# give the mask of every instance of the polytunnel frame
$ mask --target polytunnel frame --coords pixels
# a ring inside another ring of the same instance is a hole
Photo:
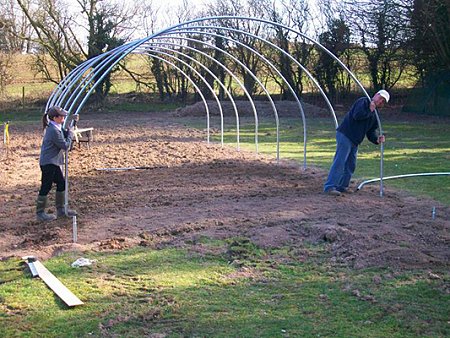
[[[220,37],[226,39],[234,41],[234,42],[247,48],[264,60],[268,64],[272,67],[283,80],[290,90],[297,101],[298,105],[299,105],[302,117],[304,129],[304,168],[306,168],[306,125],[304,113],[303,108],[297,96],[293,90],[289,83],[277,69],[275,66],[262,55],[252,48],[244,44],[239,41],[226,36],[216,34],[209,32],[207,34]],[[268,41],[257,36],[243,31],[232,29],[226,27],[208,26],[196,26],[187,28],[191,30],[185,34],[197,33],[204,34],[204,32],[191,31],[192,29],[207,28],[209,29],[214,28],[218,28],[222,30],[230,30],[235,31],[241,34],[246,34],[259,39],[267,43],[270,43]],[[296,62],[302,69],[314,82],[321,92],[330,108],[334,118],[336,126],[337,128],[337,120],[333,109],[328,99],[321,88],[307,70],[300,64]],[[276,117],[277,129],[277,161],[279,161],[279,125],[277,113],[275,113]],[[277,46],[270,44],[274,47],[278,48],[282,52],[289,56],[294,60],[290,55],[281,49]],[[177,30],[169,32],[170,34],[179,33],[181,32]],[[252,73],[252,76],[258,81],[257,77]],[[209,140],[209,127],[208,129],[208,142]],[[218,46],[210,45],[210,46],[215,48]],[[259,85],[266,90],[262,84]],[[201,41],[197,41],[201,43],[206,43]],[[276,109],[273,104],[272,105],[274,109]],[[268,95],[269,99],[270,97],[269,93]],[[223,52],[225,51],[219,49]],[[255,142],[257,145],[257,140]]]
[[[248,99],[251,105],[253,113],[255,117],[256,124],[258,124],[258,117],[257,113],[256,108],[250,94],[241,81],[227,67],[211,56],[204,52],[196,49],[190,46],[184,45],[177,45],[194,51],[201,54],[215,62],[223,68],[239,85]],[[239,144],[239,117],[236,105],[234,104],[235,111],[237,120],[238,146],[237,145],[238,150],[240,149]],[[196,39],[179,37],[171,37],[171,39],[177,39],[188,40],[198,42],[202,42]],[[169,44],[174,45],[176,44],[165,41],[166,42],[158,42],[161,44]],[[256,136],[255,141],[256,145],[258,140]],[[157,37],[156,39],[162,38],[167,39],[164,37]],[[154,44],[157,42],[153,41],[150,43]],[[175,51],[178,53],[180,51]],[[230,56],[233,58],[235,56]]]
[[[70,113],[75,102],[69,107],[66,107],[76,93],[75,99],[78,99],[81,93],[76,91],[73,91],[68,100],[62,107],[60,103],[70,92],[73,87],[90,68],[94,68],[94,64],[98,62],[101,66],[105,62],[103,58],[115,56],[114,51],[125,49],[133,43],[128,43],[116,48],[116,49],[106,52],[86,61],[74,68],[58,85],[52,93],[48,102],[47,100],[46,110],[52,105],[59,105]],[[85,79],[78,84],[76,89],[80,88],[80,86],[90,78],[95,77],[99,71],[95,72],[91,70],[87,75]],[[84,91],[91,81],[90,79],[82,89]],[[94,88],[104,77],[103,75],[101,79],[96,81]],[[77,115],[80,109],[79,108],[73,115]],[[112,69],[115,64],[109,68],[109,72]],[[104,66],[108,64],[107,63],[99,69],[102,70]],[[55,95],[58,99],[54,100]],[[90,95],[91,91],[86,94]],[[57,94],[61,92],[61,95]],[[107,71],[104,75],[108,73]]]
[[[253,48],[238,41],[232,38],[214,33],[209,32],[207,33],[200,31],[186,31],[179,29],[172,30],[166,34],[174,34],[178,33],[189,34],[197,33],[202,34],[206,34],[230,40],[241,45],[256,54],[274,69],[273,70],[282,78],[284,83],[285,83],[295,99],[299,107],[302,119],[303,129],[303,142],[304,146],[303,153],[303,168],[306,169],[306,160],[307,152],[306,147],[307,143],[306,130],[306,119],[303,107],[297,95],[290,84],[283,75],[279,72],[277,68],[261,54]],[[237,29],[227,27],[205,26],[191,26],[187,29],[211,29],[216,28],[227,31],[234,31],[260,40],[281,52],[292,60],[296,64],[297,64],[318,89],[328,106],[334,119],[335,127],[336,129],[338,126],[338,121],[334,110],[327,96],[317,81],[307,69],[287,52],[269,41],[256,35]],[[279,161],[279,129],[277,124],[277,161]],[[157,38],[163,38],[163,36]]]
[[[199,61],[184,53],[179,50],[173,49],[167,47],[163,47],[160,45],[168,45],[179,46],[178,44],[167,42],[152,42],[152,44],[157,45],[157,48],[166,50],[180,55],[196,63],[210,74],[223,89],[227,96],[230,100],[232,104],[235,113],[237,129],[237,150],[240,151],[239,132],[239,117],[238,110],[236,104],[232,95],[227,88],[213,72],[206,66]],[[223,113],[221,107],[220,109],[221,117],[221,146],[223,147],[224,143],[223,139],[224,129]],[[231,76],[235,76],[231,71],[218,61],[213,58],[211,60],[215,61],[227,71]],[[211,56],[196,49],[189,46],[182,46],[192,50],[198,53],[201,53],[206,56],[211,58]],[[241,84],[243,90],[246,91],[245,87]],[[220,101],[219,105],[220,107]]]
[[[355,76],[345,65],[344,63],[331,52],[317,41],[300,32],[281,24],[264,19],[240,16],[217,16],[213,17],[200,18],[181,23],[165,29],[146,38],[134,41],[128,44],[123,45],[96,57],[83,68],[86,69],[91,68],[91,65],[100,59],[99,65],[100,69],[89,72],[84,80],[86,83],[80,92],[76,96],[68,110],[66,102],[63,108],[71,114],[74,105],[78,100],[83,92],[91,82],[93,77],[96,80],[86,93],[73,114],[77,115],[98,84],[102,82],[105,77],[116,65],[136,48],[156,37],[182,26],[204,21],[233,20],[241,20],[256,21],[286,29],[295,33],[308,40],[323,50],[343,68],[351,77],[364,93],[366,97],[371,99],[362,85]],[[381,142],[380,177],[380,196],[383,196],[383,171],[384,149],[384,144]],[[383,134],[381,122],[376,109],[374,110],[380,132],[380,134]],[[67,213],[68,188],[66,186],[65,207]],[[73,88],[72,80],[66,88],[63,92],[66,92]],[[76,76],[79,70],[74,75],[78,82],[86,71]],[[46,110],[49,108],[49,103],[54,102],[53,93],[47,103]],[[67,168],[68,164],[68,152],[66,152],[66,173],[68,172]],[[102,70],[102,75],[96,79],[96,77]],[[85,80],[92,74],[89,81]],[[103,71],[104,67],[107,70]],[[77,66],[74,70],[78,69]]]
[[[360,88],[366,97],[370,100],[371,98],[368,94],[364,87],[346,65],[330,51],[324,46],[317,41],[308,36],[303,33],[282,24],[273,22],[265,19],[257,18],[253,18],[234,16],[218,16],[220,17],[203,18],[196,20],[189,21],[184,24],[188,25],[197,22],[201,21],[214,20],[227,20],[246,19],[265,23],[273,26],[277,26],[293,32],[308,40],[320,48],[324,51],[342,67],[351,77]],[[383,181],[384,150],[384,143],[381,141],[380,148],[380,194],[379,192],[381,198],[384,194]],[[380,135],[384,134],[383,133],[381,122],[377,109],[375,108],[374,112],[377,120]]]
[[[255,74],[243,63],[239,60],[233,55],[222,49],[214,45],[207,42],[196,39],[181,37],[176,36],[177,38],[189,41],[197,42],[218,50],[226,55],[231,58],[245,69],[257,82],[263,89],[267,96],[274,112],[276,124],[276,154],[277,162],[278,164],[280,159],[279,150],[279,118],[277,110],[275,105],[268,91]],[[294,95],[295,97],[295,94],[292,88],[283,76],[279,72],[273,64],[257,51],[250,47],[233,39],[232,41],[247,48],[260,57],[265,62],[270,66],[276,71],[278,72],[280,76],[288,86]],[[257,152],[258,152],[257,134],[258,128],[255,120],[255,140]],[[177,31],[173,33],[173,34],[182,33],[184,34],[201,33],[196,31],[193,32],[189,31]],[[206,34],[232,40],[228,37],[224,36],[213,33],[208,32]],[[302,114],[303,121],[304,123],[304,116],[303,109],[297,97],[297,102],[299,103]],[[161,36],[157,39],[163,38],[165,36]],[[172,34],[170,31],[168,34]],[[255,114],[257,114],[255,109]]]
[[[162,61],[167,63],[175,68],[187,78],[192,84],[196,89],[204,102],[206,110],[207,118],[207,143],[210,144],[210,118],[209,120],[210,115],[209,108],[206,100],[201,92],[200,88],[198,87],[189,75],[180,68],[174,64],[165,59],[150,53],[158,53],[166,56],[171,57],[182,63],[187,67],[193,71],[205,84],[211,92],[218,104],[221,118],[223,119],[223,113],[222,108],[220,104],[220,101],[215,93],[214,89],[210,85],[207,81],[196,69],[191,66],[186,62],[167,53],[163,52],[149,51],[138,53],[146,55],[154,57]]]
[[[203,21],[224,20],[237,20],[235,19],[254,21],[265,23],[273,26],[277,26],[286,29],[295,33],[312,42],[318,46],[322,49],[340,64],[358,85],[366,95],[369,99],[370,98],[364,88],[351,71],[332,53],[326,48],[318,42],[304,34],[289,27],[282,24],[263,19],[257,18],[246,17],[238,16],[217,16],[215,17],[209,17],[196,19],[175,25],[150,36],[148,38],[137,40],[133,43],[130,43],[122,46],[128,47],[130,45],[135,45],[140,46],[139,43],[143,44],[148,41],[155,37],[171,31],[180,27],[194,23]],[[213,28],[226,29],[226,27],[212,26],[207,26],[209,29]],[[378,116],[377,111],[376,113],[379,126],[381,129],[381,123]],[[116,63],[125,57],[123,56],[117,60]],[[104,78],[99,78],[96,83],[102,80]],[[81,107],[79,107],[76,113],[78,113]],[[90,91],[92,91],[92,87]]]
[[[195,39],[183,37],[179,37],[183,39],[201,43],[210,47],[218,50],[226,55],[232,59],[245,69],[248,74],[254,79],[263,90],[268,99],[273,110],[276,122],[277,146],[277,162],[279,162],[279,121],[278,112],[274,103],[267,88],[263,85],[259,79],[244,63],[228,52],[214,45],[207,42]],[[255,106],[253,100],[251,100],[254,109],[255,121],[255,143],[256,153],[258,153],[258,142],[259,124],[258,120],[259,120]]]

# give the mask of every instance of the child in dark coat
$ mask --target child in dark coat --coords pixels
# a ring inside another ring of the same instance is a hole
[[[53,183],[56,183],[55,206],[56,204],[57,217],[61,217],[66,215],[64,206],[65,188],[65,181],[61,167],[64,163],[64,151],[69,149],[74,133],[70,130],[67,132],[62,129],[63,124],[66,117],[68,115],[66,111],[59,107],[55,106],[49,109],[43,116],[42,121],[45,132],[42,143],[39,162],[42,174],[41,181],[41,185],[36,203],[36,210],[37,220],[42,221],[51,221],[57,218],[55,215],[48,214],[44,211],[47,206],[47,196],[52,187]],[[68,216],[75,216],[76,212],[72,210],[68,210]]]

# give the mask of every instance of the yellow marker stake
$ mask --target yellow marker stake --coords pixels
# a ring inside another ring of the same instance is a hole
[[[7,123],[4,123],[4,143],[5,145],[9,145],[9,122],[5,122]]]

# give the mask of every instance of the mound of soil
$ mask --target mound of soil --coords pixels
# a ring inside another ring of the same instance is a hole
[[[155,247],[196,243],[203,235],[214,238],[245,237],[261,247],[290,247],[292,254],[300,260],[307,259],[304,247],[315,243],[326,243],[332,261],[358,268],[373,266],[403,268],[419,268],[448,267],[450,259],[450,211],[448,207],[426,198],[418,198],[387,188],[383,198],[379,197],[378,186],[367,186],[359,192],[333,197],[321,193],[326,171],[311,167],[304,171],[298,164],[287,162],[276,164],[275,159],[205,142],[205,131],[188,128],[179,123],[181,111],[174,114],[118,113],[87,115],[82,117],[80,127],[94,127],[94,141],[88,150],[85,145],[74,148],[70,156],[70,206],[78,211],[78,244],[72,244],[72,220],[63,218],[46,224],[35,221],[35,200],[39,186],[40,174],[38,159],[42,134],[39,125],[10,125],[11,143],[8,151],[1,147],[0,180],[0,258],[33,254],[43,259],[67,250],[115,250],[135,245]],[[437,210],[436,219],[430,218],[433,205]],[[131,170],[95,170],[107,168],[127,168]],[[53,196],[49,198],[53,208]]]
[[[235,100],[234,104],[230,101],[221,102],[222,115],[227,116],[234,116],[236,111],[238,112],[239,116],[254,116],[254,111],[257,111],[258,116],[266,116],[273,117],[275,113],[280,117],[301,116],[301,108],[305,115],[310,117],[315,116],[328,116],[331,114],[329,110],[323,109],[305,102],[299,103],[295,101],[274,101],[273,105],[267,101],[254,101],[253,105],[247,100]],[[202,117],[206,116],[206,105],[201,101],[194,104],[178,109],[175,113],[176,116],[195,116]],[[216,116],[220,115],[221,111],[216,101],[207,101],[208,111],[211,116]]]

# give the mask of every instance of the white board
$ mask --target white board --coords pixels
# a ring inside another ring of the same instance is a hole
[[[78,297],[77,297],[65,286],[39,261],[37,259],[33,264],[37,272],[39,277],[46,283],[48,287],[54,291],[69,307],[71,307],[84,304]]]

